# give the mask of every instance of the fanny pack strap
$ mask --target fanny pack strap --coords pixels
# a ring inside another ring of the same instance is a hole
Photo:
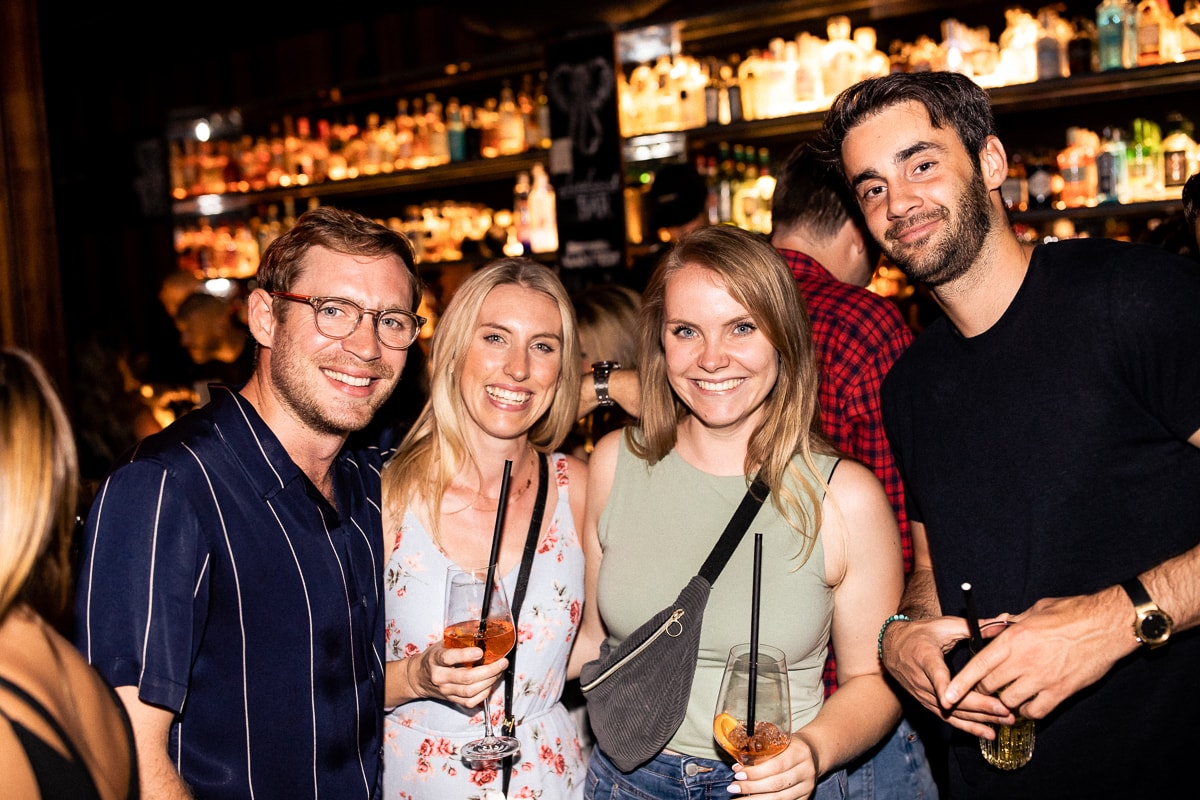
[[[516,587],[512,598],[511,609],[515,631],[520,611],[528,584],[530,571],[540,535],[548,489],[548,472],[547,457],[539,454],[539,467],[538,490],[527,536]],[[514,644],[505,673],[505,718],[502,725],[503,734],[511,736],[515,734],[516,721],[513,706],[513,686],[515,675],[515,664],[518,647]],[[512,755],[502,760],[502,780],[503,792],[507,798],[512,768]]]
[[[769,493],[767,485],[760,479],[756,479],[750,487],[712,550],[699,571],[699,575],[707,580],[710,586],[714,583],[738,545]]]

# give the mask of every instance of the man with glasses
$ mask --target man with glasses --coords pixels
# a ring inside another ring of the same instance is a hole
[[[364,427],[393,391],[423,320],[413,313],[422,293],[407,239],[357,214],[320,207],[305,214],[264,252],[256,288],[248,298],[247,318],[258,349],[254,372],[242,389],[213,385],[211,402],[143,442],[105,479],[89,514],[77,601],[76,640],[83,653],[117,689],[133,720],[144,792],[154,798],[336,797],[375,798],[380,784],[383,681],[382,567],[378,448],[356,453],[344,447],[348,434]]]

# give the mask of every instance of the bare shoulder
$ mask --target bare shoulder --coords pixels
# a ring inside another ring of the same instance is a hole
[[[830,492],[834,500],[848,512],[855,508],[862,509],[876,507],[880,501],[887,505],[887,499],[880,481],[872,471],[859,461],[844,457],[836,467],[829,481]]]

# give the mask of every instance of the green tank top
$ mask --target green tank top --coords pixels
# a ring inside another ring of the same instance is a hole
[[[784,650],[788,662],[794,732],[815,717],[824,700],[822,676],[831,629],[832,589],[825,580],[823,544],[819,537],[806,563],[798,563],[804,543],[768,501],[764,503],[732,557],[715,583],[705,611],[696,672],[686,718],[667,748],[690,756],[718,759],[723,755],[713,737],[712,722],[721,678],[730,647],[749,641],[754,533],[763,533],[759,642]],[[703,563],[744,495],[748,484],[743,476],[716,476],[697,470],[672,451],[653,467],[632,454],[622,441],[611,492],[599,522],[599,537],[603,552],[598,585],[598,607],[614,647],[656,612],[671,603]],[[827,481],[837,463],[836,457],[816,455],[813,460]],[[811,474],[797,458],[800,474],[811,480]]]

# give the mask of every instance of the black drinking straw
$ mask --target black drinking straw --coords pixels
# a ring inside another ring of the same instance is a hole
[[[753,738],[755,725],[755,716],[759,626],[759,608],[761,577],[762,543],[762,533],[756,533],[754,544],[750,642],[750,657],[747,694],[747,708],[746,730],[747,736]]]
[[[961,586],[964,596],[966,607],[967,621],[970,632],[972,650],[977,653],[983,648],[984,643],[978,619],[978,615],[975,605],[972,592],[972,585],[968,582],[964,582]]]
[[[487,622],[497,563],[505,513],[507,505],[507,497],[513,460],[506,459],[501,482],[496,519],[487,572],[487,577],[483,595],[479,631],[481,636],[486,632]]]

